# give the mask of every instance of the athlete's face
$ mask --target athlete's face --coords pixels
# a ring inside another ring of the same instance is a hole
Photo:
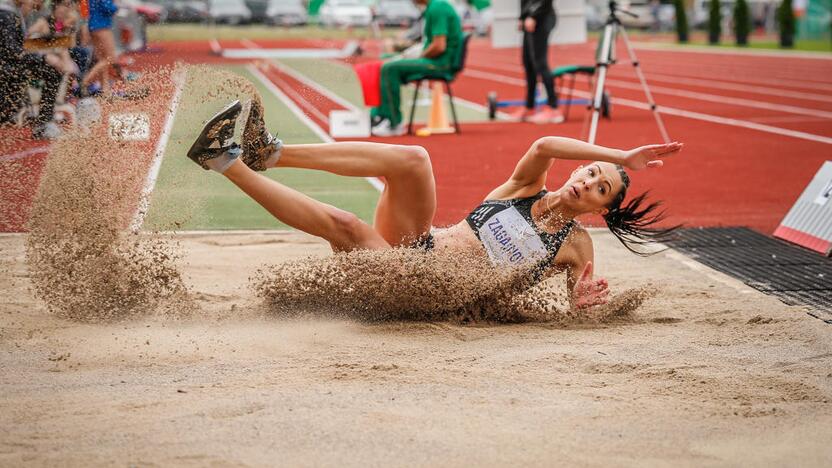
[[[614,164],[602,162],[594,162],[585,166],[580,166],[571,174],[570,178],[564,185],[561,191],[561,202],[572,210],[582,214],[593,213],[603,215],[608,212],[608,207],[623,187],[623,181]]]

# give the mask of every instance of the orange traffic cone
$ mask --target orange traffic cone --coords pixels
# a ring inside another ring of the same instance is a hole
[[[455,128],[449,125],[446,111],[444,105],[444,91],[440,82],[434,81],[432,89],[432,99],[430,112],[428,120],[427,126],[417,130],[416,134],[419,136],[428,136],[432,134],[440,134],[455,133]]]

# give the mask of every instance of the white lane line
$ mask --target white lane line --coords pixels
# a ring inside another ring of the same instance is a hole
[[[659,111],[664,114],[674,115],[699,120],[726,125],[751,129],[769,133],[828,144],[832,144],[832,138],[828,137],[761,124],[753,122],[678,109],[659,104]],[[494,81],[507,84],[525,86],[525,80],[509,77],[502,75],[474,70],[466,69],[465,76]],[[612,97],[613,104],[623,105],[636,108],[649,110],[649,104],[627,99]],[[591,93],[575,90],[573,95],[590,99]]]
[[[652,93],[670,95],[718,103],[777,111],[832,119],[832,112],[790,105],[773,103],[765,101],[705,93],[655,85],[654,82],[659,80],[654,80],[652,74],[647,77],[650,84],[650,89]],[[620,80],[620,76],[606,80],[609,85],[627,89],[642,90],[640,83]],[[516,73],[516,69],[502,66],[491,65],[483,68]],[[766,90],[764,94],[783,96],[784,94],[777,90]],[[832,102],[832,97],[823,95],[823,99]],[[681,80],[671,80],[676,83],[681,83]]]
[[[252,65],[247,65],[246,69],[282,102],[317,136],[323,141],[327,143],[333,143],[335,140],[305,114],[297,105],[257,68]],[[383,191],[385,185],[378,178],[372,177],[367,177],[364,179],[379,191]]]
[[[741,84],[723,81],[692,78],[649,72],[647,76],[650,81],[667,82],[687,85],[753,93],[767,95],[775,95],[779,97],[785,97],[822,102],[832,102],[832,96],[825,94],[807,93],[803,92],[786,90],[778,88]]]
[[[357,107],[319,84],[305,75],[296,70],[291,67],[276,60],[272,60],[268,63],[275,69],[288,75],[338,104],[342,107],[351,111],[358,111]],[[258,49],[262,47],[247,39],[240,41],[245,47]]]
[[[274,78],[285,85],[285,89],[284,93],[292,97],[299,104],[305,108],[308,113],[314,115],[320,122],[328,122],[328,117],[325,115],[302,95],[296,91],[284,80],[278,76]],[[266,64],[267,67],[274,68],[270,64]],[[275,74],[280,72],[275,68]]]
[[[749,76],[733,68],[706,66],[699,66],[693,69],[685,65],[675,66],[664,58],[660,59],[653,58],[647,61],[640,60],[648,79],[655,73],[664,73],[670,76],[687,77],[685,78],[696,77],[708,80],[716,77],[744,84],[754,84],[774,86],[779,90],[783,88],[798,88],[815,90],[823,92],[828,92],[832,90],[832,84],[822,83],[815,81],[808,82],[795,78],[777,78],[771,77],[761,78],[760,75],[767,76],[765,72],[756,70],[757,74]],[[469,61],[469,65],[483,67],[498,67],[514,71],[522,69],[522,65],[514,61],[490,59],[486,62],[480,61]],[[594,65],[592,59],[581,58],[572,60],[572,63]],[[559,61],[569,63],[568,58],[559,58]]]
[[[727,104],[743,107],[748,107],[823,118],[832,119],[832,112],[811,109],[795,106],[776,104],[767,102],[696,92],[658,86],[650,84],[650,91],[655,94],[661,94],[687,98],[696,100]],[[625,89],[642,90],[641,83],[630,82],[612,79],[606,81],[612,87],[617,87]]]
[[[0,162],[5,162],[12,161],[29,157],[35,155],[46,153],[48,153],[52,148],[48,145],[42,146],[7,155],[0,155]]]
[[[664,106],[660,105],[658,110],[663,114],[672,115],[711,122],[730,126],[746,128],[774,134],[812,141],[832,145],[832,138],[798,131],[781,128],[749,121],[729,118]],[[650,110],[649,104],[622,98],[612,98],[613,103],[646,110]],[[590,93],[580,92],[589,98]]]
[[[645,71],[649,82],[666,82],[674,84],[681,84],[716,89],[721,89],[759,94],[768,96],[775,95],[779,97],[787,97],[796,99],[823,102],[832,102],[832,95],[786,90],[780,87],[762,86],[710,79],[691,78],[686,76],[660,73],[652,71]],[[490,61],[488,65],[482,64],[476,64],[475,66],[503,71],[517,72],[518,67],[516,63],[501,61]],[[617,73],[614,67],[610,76],[614,78],[630,78],[621,73]],[[632,72],[628,66],[621,69],[626,70]]]
[[[663,44],[640,42],[633,42],[632,45],[636,49],[670,52],[674,53],[679,52],[722,55],[755,56],[785,58],[814,59],[819,60],[832,60],[832,56],[827,52],[796,51],[792,52],[760,49],[721,49],[689,45],[681,46],[673,44]]]
[[[181,96],[185,83],[186,73],[184,69],[176,71],[172,79],[176,86],[171,102],[166,120],[155,149],[154,157],[146,179],[141,192],[138,206],[130,226],[131,231],[136,232],[140,230],[149,209],[151,196],[155,186],[161,166],[166,147],[168,142]]]
[[[296,70],[290,66],[282,63],[272,62],[273,66],[277,69],[290,76],[300,82],[344,108],[354,112],[360,111],[357,106],[326,88],[307,76]]]

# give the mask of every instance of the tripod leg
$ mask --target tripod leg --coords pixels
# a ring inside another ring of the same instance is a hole
[[[599,116],[601,108],[601,104],[604,91],[606,73],[610,63],[611,51],[614,46],[613,37],[614,39],[616,25],[613,23],[609,23],[604,27],[601,43],[597,67],[598,76],[595,85],[594,95],[592,103],[592,114],[588,140],[589,144],[594,144],[596,136]]]
[[[653,114],[662,137],[665,143],[669,143],[670,139],[665,127],[662,119],[649,88],[645,77],[641,69],[640,64],[632,48],[627,34],[625,29],[621,27],[621,32],[628,55],[638,77]]]

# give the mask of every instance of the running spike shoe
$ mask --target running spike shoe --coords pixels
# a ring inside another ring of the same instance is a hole
[[[277,137],[270,134],[266,128],[264,118],[264,110],[262,104],[256,99],[252,99],[247,103],[249,110],[242,136],[242,147],[243,151],[241,159],[251,169],[257,171],[264,171],[269,167],[274,165],[279,157],[279,152],[282,147],[282,142]]]
[[[242,110],[242,105],[238,99],[227,106],[227,107],[216,114],[205,124],[200,134],[189,150],[187,156],[206,170],[210,169],[206,163],[206,161],[219,157],[234,146],[232,140],[236,124],[236,120]]]

